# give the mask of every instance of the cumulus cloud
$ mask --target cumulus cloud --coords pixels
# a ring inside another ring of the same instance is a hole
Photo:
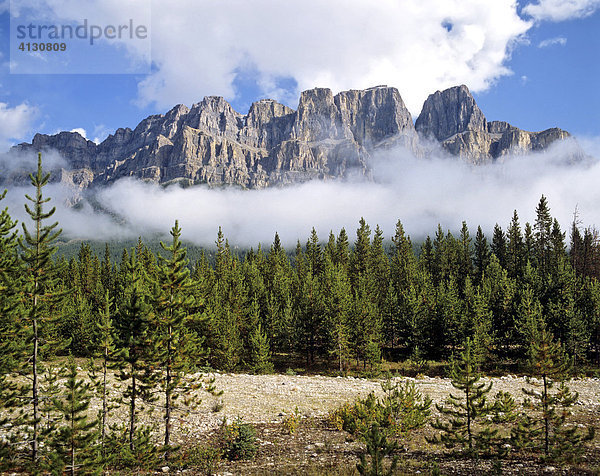
[[[286,78],[300,90],[321,86],[339,90],[368,87],[384,83],[398,87],[412,113],[418,113],[428,94],[453,85],[466,84],[475,92],[486,90],[496,79],[511,73],[506,63],[514,46],[531,27],[531,23],[519,17],[515,0],[498,0],[491,2],[476,0],[409,0],[401,2],[358,0],[293,0],[289,1],[271,0],[236,1],[232,0],[176,0],[152,3],[152,58],[155,70],[138,84],[138,102],[143,105],[152,104],[161,109],[180,103],[190,104],[198,101],[205,95],[222,95],[231,100],[236,97],[236,78],[250,71],[265,95],[274,95],[285,100],[298,94],[280,86],[282,78]],[[110,22],[112,17],[123,17],[123,8],[131,8],[134,16],[136,0],[124,3],[119,0],[106,0],[100,3],[71,0],[46,0],[47,10],[62,18],[91,18],[97,23]]]
[[[567,45],[567,38],[563,37],[556,37],[547,39],[541,41],[538,45],[539,48],[544,48],[556,45],[563,46]]]
[[[313,225],[323,241],[332,229],[336,234],[343,226],[352,236],[362,215],[373,228],[379,223],[388,238],[393,234],[396,221],[401,219],[407,232],[415,239],[434,233],[438,223],[450,230],[457,231],[465,219],[474,234],[477,224],[490,234],[496,221],[505,228],[511,219],[513,210],[517,209],[523,223],[535,220],[534,210],[542,193],[547,196],[554,216],[567,229],[576,205],[585,224],[600,224],[600,189],[596,186],[600,179],[600,160],[595,159],[574,163],[568,159],[575,145],[564,140],[545,152],[511,157],[497,163],[481,166],[472,166],[454,158],[417,159],[404,150],[394,150],[374,158],[374,181],[314,181],[294,186],[262,190],[214,189],[203,186],[184,188],[177,186],[163,187],[126,178],[97,191],[90,202],[96,204],[94,209],[85,201],[78,209],[64,206],[71,192],[55,183],[46,191],[59,205],[57,217],[67,237],[103,240],[166,235],[176,219],[181,223],[184,239],[202,245],[212,246],[219,225],[233,245],[252,246],[271,243],[276,230],[287,247],[294,246],[298,238],[304,243]],[[10,189],[9,202],[11,213],[16,210],[22,219],[22,198],[27,189]],[[600,140],[591,138],[582,143],[586,151],[599,155]]]
[[[69,131],[72,132],[78,133],[83,137],[87,139],[87,131],[83,128],[75,128]]]
[[[33,125],[39,114],[39,109],[24,102],[11,108],[7,103],[0,102],[0,153],[10,147],[15,140],[21,140],[30,134]]]
[[[600,8],[600,0],[539,0],[538,2],[528,4],[523,8],[523,12],[538,21],[549,21],[558,22],[578,18],[583,18],[591,15]]]

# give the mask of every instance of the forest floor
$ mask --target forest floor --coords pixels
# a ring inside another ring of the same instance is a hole
[[[359,454],[364,451],[364,445],[347,433],[333,428],[327,421],[328,414],[345,403],[372,392],[381,393],[381,379],[369,379],[348,377],[303,376],[282,374],[270,375],[220,374],[214,375],[216,388],[224,393],[217,398],[207,394],[199,407],[188,413],[178,412],[174,427],[174,439],[184,447],[192,448],[215,443],[222,420],[232,421],[239,417],[256,428],[258,451],[253,460],[242,462],[220,462],[215,469],[216,474],[225,475],[325,474],[340,475],[358,474],[355,469]],[[424,437],[433,435],[432,428],[428,425],[399,440],[399,454],[398,474],[429,474],[438,467],[441,474],[600,474],[600,430],[593,441],[587,443],[587,450],[580,464],[572,466],[544,463],[535,458],[511,457],[498,461],[484,459],[477,461],[452,455],[441,447],[428,444]],[[581,426],[592,425],[600,429],[600,378],[585,378],[571,381],[570,386],[579,396],[570,421]],[[453,389],[448,378],[422,376],[412,379],[423,394],[427,395],[436,403],[442,403]],[[521,403],[523,399],[522,388],[528,386],[524,378],[510,375],[486,379],[493,382],[492,395],[499,391],[509,392]],[[293,414],[301,415],[299,426],[291,435],[285,421]],[[156,413],[146,421],[159,422],[160,418]],[[198,474],[196,469],[181,470],[187,474]],[[124,412],[119,418],[127,418]]]

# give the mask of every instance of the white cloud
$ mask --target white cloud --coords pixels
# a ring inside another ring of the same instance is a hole
[[[10,147],[14,141],[24,139],[30,132],[34,122],[37,118],[39,114],[37,107],[30,105],[26,103],[22,103],[14,107],[9,107],[8,103],[0,102],[0,152]]]
[[[94,136],[93,141],[97,144],[101,143],[112,131],[112,130],[108,128],[103,124],[99,124],[94,126],[94,130],[93,135]]]
[[[75,128],[71,130],[70,131],[70,132],[74,132],[78,133],[83,137],[87,139],[87,131],[83,128]]]
[[[182,0],[168,4],[162,3],[154,7],[153,42],[153,58],[159,70],[141,83],[139,89],[140,101],[166,107],[179,102],[196,102],[205,94],[221,94],[231,99],[235,94],[233,83],[237,69],[249,64],[259,72],[261,84],[274,84],[278,77],[294,77],[300,90],[318,86],[329,87],[336,91],[385,84],[398,87],[411,111],[417,114],[428,94],[453,85],[465,83],[474,91],[482,91],[498,78],[510,73],[504,63],[514,42],[529,29],[529,24],[518,17],[514,0],[501,0],[484,4],[476,0],[412,0],[403,2],[356,0],[308,0],[289,2],[274,0],[254,0],[250,2],[207,2],[199,9],[195,0]],[[451,25],[450,32],[443,25]],[[267,96],[274,91],[265,90]]]
[[[222,95],[231,100],[236,94],[234,81],[240,70],[257,71],[258,82],[265,96],[273,94],[289,98],[289,91],[278,90],[279,78],[294,78],[300,90],[320,86],[340,90],[386,84],[398,87],[412,113],[418,113],[427,95],[438,89],[465,83],[475,92],[484,90],[500,77],[511,74],[506,62],[513,47],[532,25],[518,16],[515,0],[498,0],[491,2],[476,0],[407,0],[402,2],[361,0],[251,0],[175,0],[167,2],[152,2],[152,55],[156,70],[139,83],[138,102],[144,105],[153,104],[162,110],[179,103],[190,104],[201,100],[204,95]],[[107,0],[100,3],[69,0],[46,0],[50,7],[62,17],[93,18],[96,23],[109,21],[112,16],[122,17],[123,1]]]
[[[563,46],[567,45],[567,38],[563,37],[553,37],[555,38],[551,38],[541,41],[538,45],[539,48],[544,48],[556,45]]]
[[[536,3],[530,3],[523,8],[523,12],[538,21],[544,20],[558,22],[571,19],[587,17],[600,8],[600,0],[540,0]]]
[[[246,191],[229,188],[162,186],[126,179],[97,190],[93,200],[105,213],[94,212],[87,203],[79,210],[59,205],[67,199],[69,191],[55,184],[46,192],[58,206],[57,218],[65,231],[65,236],[101,240],[142,236],[166,235],[176,219],[180,220],[184,239],[209,246],[214,242],[217,229],[221,225],[232,245],[254,246],[271,242],[276,230],[287,247],[293,247],[298,239],[305,241],[313,225],[323,241],[331,230],[337,233],[344,226],[352,237],[361,215],[373,226],[380,224],[388,238],[392,235],[396,221],[401,219],[407,232],[417,239],[435,232],[437,224],[454,231],[466,220],[473,234],[478,224],[489,234],[496,222],[505,228],[516,208],[523,223],[535,220],[535,207],[542,193],[547,196],[552,210],[564,229],[568,227],[576,204],[586,224],[600,224],[600,189],[596,186],[600,179],[600,160],[596,159],[575,164],[567,160],[573,142],[565,141],[556,144],[546,152],[508,158],[502,162],[481,166],[471,166],[456,159],[416,159],[405,151],[395,150],[378,157],[374,161],[375,182],[357,181],[315,181],[295,186]],[[15,218],[22,218],[22,196],[27,190],[10,189],[10,212],[16,211]],[[588,138],[584,144],[587,151],[600,158],[598,138]]]

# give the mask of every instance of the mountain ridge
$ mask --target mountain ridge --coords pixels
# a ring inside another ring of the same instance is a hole
[[[260,188],[298,183],[314,179],[326,180],[355,174],[369,176],[371,158],[380,151],[402,146],[418,157],[432,155],[432,143],[435,150],[477,164],[495,161],[507,155],[546,149],[552,142],[570,137],[568,132],[555,128],[539,132],[528,132],[501,121],[488,121],[466,86],[461,85],[431,94],[424,103],[422,110],[415,122],[395,87],[379,86],[362,90],[343,91],[335,95],[327,87],[302,91],[296,111],[270,98],[254,102],[245,115],[238,112],[221,96],[209,96],[189,107],[179,104],[165,113],[148,116],[133,129],[119,128],[98,145],[75,132],[61,132],[54,135],[36,134],[31,143],[20,143],[8,152],[8,156],[55,150],[67,162],[56,170],[57,179],[81,190],[91,186],[107,184],[124,177],[133,177],[157,183],[181,182],[185,184],[234,185],[246,188]],[[6,183],[16,173],[1,172]]]

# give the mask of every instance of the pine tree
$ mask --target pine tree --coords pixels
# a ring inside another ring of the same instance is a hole
[[[506,266],[510,277],[515,278],[521,275],[524,264],[524,256],[525,254],[523,238],[519,222],[519,218],[516,210],[514,210],[512,219],[507,231],[507,261]]]
[[[535,244],[536,262],[543,279],[546,279],[550,266],[551,256],[551,229],[553,221],[547,201],[544,195],[542,195],[536,209],[536,220],[534,225],[535,233]]]
[[[58,413],[62,422],[58,424],[56,432],[52,437],[50,444],[54,451],[52,467],[54,471],[61,469],[73,476],[77,473],[89,474],[97,469],[94,447],[97,437],[97,421],[88,419],[87,412],[91,400],[90,383],[78,378],[78,372],[77,365],[71,356],[66,366],[61,373],[66,377],[64,389],[59,398],[53,399],[54,408]]]
[[[323,292],[324,290],[325,323],[328,335],[327,338],[329,350],[329,354],[335,357],[337,364],[338,372],[345,372],[349,358],[350,347],[350,316],[352,304],[352,297],[350,283],[345,269],[342,264],[335,265],[332,260],[326,257],[324,267],[324,279]]]
[[[506,236],[499,225],[497,223],[494,227],[492,239],[491,250],[498,260],[498,261],[503,268],[506,268],[506,255],[507,253]]]
[[[147,278],[141,262],[134,253],[124,265],[126,269],[124,299],[119,310],[119,317],[117,324],[120,351],[115,358],[114,366],[118,371],[117,378],[126,384],[123,394],[123,401],[128,407],[127,439],[131,453],[136,451],[135,445],[138,435],[138,424],[139,402],[150,402],[154,401],[155,374],[151,366],[149,353],[151,341],[149,334],[151,318],[151,311],[148,301]]]
[[[349,247],[349,243],[348,236],[344,228],[342,228],[336,240],[336,257],[334,262],[342,266],[347,269],[350,259]]]
[[[310,271],[314,276],[320,276],[322,269],[322,252],[321,247],[317,233],[314,226],[311,231],[311,235],[309,239],[306,244],[306,250],[305,254]]]
[[[419,258],[419,265],[429,273],[432,274],[433,270],[433,246],[432,241],[430,236],[428,235],[423,243],[421,247]]]
[[[464,285],[465,280],[471,277],[473,270],[471,240],[467,223],[463,221],[459,239],[458,268],[458,279],[461,289]]]
[[[24,346],[21,324],[22,313],[18,302],[20,267],[17,252],[17,238],[14,229],[16,225],[5,208],[0,213],[0,377],[0,428],[10,429],[14,422],[9,416],[10,408],[9,404],[11,394],[15,391],[15,382],[10,378],[10,373],[24,366],[27,358]],[[6,431],[0,442],[0,471],[9,470],[17,453],[21,435],[14,431]],[[0,196],[0,201],[6,196],[6,190]]]
[[[397,450],[397,441],[388,441],[385,432],[381,431],[378,423],[373,423],[361,435],[366,444],[366,454],[361,454],[360,461],[357,465],[357,469],[360,475],[371,476],[390,476],[394,474],[398,461],[398,457],[394,456],[388,470],[384,469],[384,463],[385,457],[390,456]],[[369,455],[369,461],[367,461],[366,455]]]
[[[517,291],[517,285],[515,280],[509,278],[508,271],[502,268],[497,259],[493,256],[486,270],[484,279],[481,285],[481,291],[487,302],[487,306],[492,314],[492,323],[490,330],[493,337],[493,343],[495,348],[502,348],[507,352],[515,340],[515,298]]]
[[[530,373],[536,380],[528,379],[528,383],[532,388],[522,388],[528,399],[524,402],[524,407],[533,409],[535,413],[523,414],[519,425],[515,430],[515,440],[519,446],[543,452],[546,457],[552,457],[556,459],[576,459],[582,451],[582,444],[594,436],[593,426],[589,428],[587,434],[581,432],[575,427],[568,428],[564,425],[569,414],[568,409],[578,400],[578,393],[572,393],[565,383],[572,365],[565,355],[560,342],[556,342],[543,321],[539,319],[537,331],[530,343],[529,357]],[[556,382],[559,382],[558,390],[554,392],[552,390]]]
[[[100,314],[100,318],[97,324],[99,337],[99,342],[96,355],[100,357],[101,363],[99,368],[91,358],[88,370],[90,379],[92,384],[92,389],[101,402],[101,406],[98,412],[98,422],[99,428],[101,465],[105,463],[107,459],[106,448],[106,431],[108,427],[108,420],[109,412],[116,407],[110,400],[109,395],[109,369],[112,360],[116,358],[117,350],[115,346],[115,329],[113,324],[111,307],[113,307],[113,301],[110,297],[109,291],[106,291],[103,309]]]
[[[243,321],[245,316],[245,305],[247,298],[244,293],[244,289],[239,260],[231,255],[230,247],[222,232],[221,227],[219,229],[216,242],[217,246],[217,252],[215,259],[214,281],[207,297],[206,311],[212,313],[210,317],[211,325],[212,341],[210,346],[212,351],[212,361],[215,367],[225,369],[229,371],[234,370],[240,362],[243,345],[241,334]]]
[[[353,290],[355,290],[359,281],[362,277],[366,278],[369,271],[369,264],[371,244],[370,239],[371,230],[364,218],[361,218],[359,222],[359,227],[356,232],[357,238],[354,245],[354,249],[351,254],[350,261],[350,271],[349,275],[353,286]]]
[[[271,359],[271,352],[268,338],[265,332],[263,331],[260,323],[258,323],[251,333],[250,337],[251,355],[250,354],[251,368],[252,372],[258,374],[268,374],[273,373],[274,369]]]
[[[412,250],[410,238],[405,235],[402,223],[397,221],[395,234],[392,240],[393,246],[390,267],[390,288],[387,293],[390,303],[388,323],[385,330],[389,343],[393,349],[396,345],[397,339],[401,345],[405,345],[409,339],[410,327],[408,323],[413,320],[413,309],[411,305],[411,287],[415,281],[417,272],[416,260]]]
[[[442,434],[429,440],[433,443],[442,443],[450,449],[457,445],[467,449],[469,453],[488,450],[480,444],[490,440],[490,434],[488,430],[483,434],[476,432],[475,424],[492,411],[491,407],[487,402],[486,398],[492,387],[492,383],[486,384],[480,381],[482,376],[477,369],[478,363],[473,351],[471,340],[466,339],[464,351],[460,353],[460,357],[452,362],[450,375],[452,386],[461,392],[461,396],[449,395],[445,405],[436,405],[438,411],[449,418],[449,422],[443,422],[439,418],[431,424],[434,429],[441,430]]]
[[[58,222],[48,225],[43,223],[55,213],[55,207],[44,213],[44,205],[51,199],[43,197],[43,188],[48,182],[50,174],[43,174],[41,154],[38,154],[37,172],[29,175],[32,185],[35,189],[35,197],[25,196],[34,206],[25,205],[25,209],[33,222],[35,229],[31,232],[23,222],[23,237],[18,240],[22,250],[21,259],[25,268],[21,293],[26,313],[22,322],[22,329],[26,335],[27,361],[28,368],[21,367],[20,372],[28,374],[32,385],[20,385],[15,390],[10,401],[20,406],[19,402],[28,401],[31,406],[31,413],[25,414],[22,423],[30,427],[31,459],[34,469],[38,463],[40,447],[40,421],[41,417],[40,404],[39,360],[44,353],[59,348],[56,342],[51,341],[51,328],[56,322],[59,316],[50,316],[50,310],[59,306],[65,294],[57,291],[58,269],[51,259],[57,248],[53,244],[62,231],[56,229]],[[27,399],[23,393],[28,391],[30,395]]]
[[[190,371],[197,358],[202,355],[201,340],[193,333],[186,331],[186,323],[192,316],[195,301],[191,290],[194,284],[190,278],[187,266],[186,250],[180,242],[181,230],[176,220],[170,232],[173,240],[169,246],[160,241],[161,248],[170,255],[166,258],[159,254],[155,298],[155,305],[153,341],[154,345],[152,359],[161,370],[159,380],[164,396],[164,445],[167,450],[166,457],[171,443],[172,415],[174,401],[182,391],[188,389],[190,383],[185,380],[185,373]]]
[[[474,248],[475,284],[479,284],[481,281],[484,273],[489,263],[490,256],[490,252],[486,237],[485,237],[480,226],[478,226]]]

